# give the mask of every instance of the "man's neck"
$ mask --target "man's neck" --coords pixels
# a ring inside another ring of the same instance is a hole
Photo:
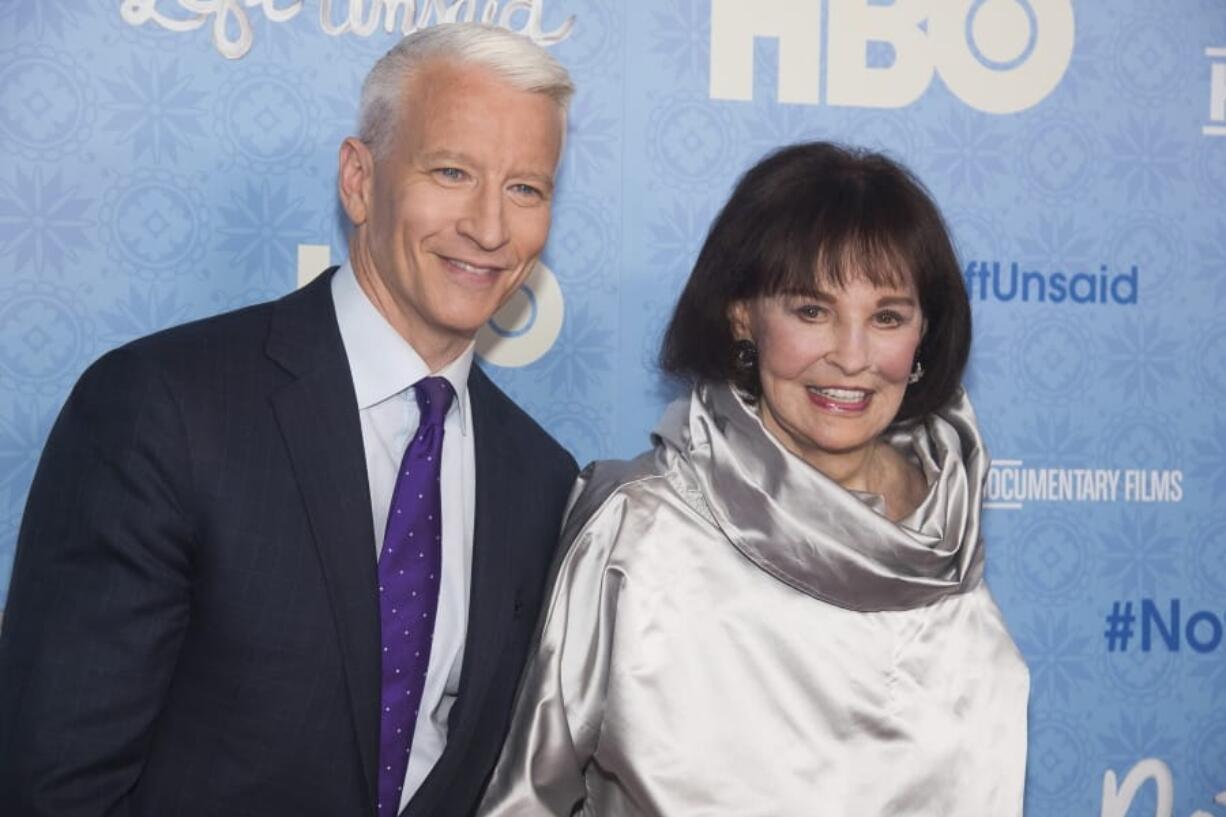
[[[378,275],[369,259],[361,254],[359,245],[350,253],[350,263],[360,289],[387,323],[410,345],[426,364],[431,373],[437,373],[459,357],[467,349],[472,339],[432,332],[422,326],[419,318],[416,322],[409,318]]]

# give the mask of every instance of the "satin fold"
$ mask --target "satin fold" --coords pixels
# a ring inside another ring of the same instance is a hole
[[[765,429],[757,415],[732,388],[722,385],[699,388],[690,403],[687,423],[667,415],[655,434],[670,448],[687,458],[717,525],[730,542],[756,564],[801,591],[844,608],[864,611],[904,609],[928,603],[977,582],[982,574],[982,549],[979,544],[979,508],[988,462],[969,401],[962,395],[947,409],[929,416],[924,422],[889,434],[889,442],[912,458],[923,470],[930,488],[918,509],[897,525],[882,515],[881,497],[848,492],[787,450]]]
[[[924,422],[891,432],[889,440],[922,469],[930,487],[919,508],[897,525],[881,515],[881,497],[848,492],[787,451],[763,428],[755,411],[727,385],[713,385],[668,408],[654,436],[655,447],[631,462],[594,463],[580,477],[563,532],[563,552],[534,657],[526,669],[509,737],[479,813],[485,817],[575,813],[613,817],[829,815],[833,817],[1016,817],[1021,814],[1026,750],[1027,670],[984,583],[979,511],[988,460],[966,396]]]

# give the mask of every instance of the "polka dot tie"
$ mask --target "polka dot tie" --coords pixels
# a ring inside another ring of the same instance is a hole
[[[441,545],[440,470],[445,416],[455,393],[444,378],[428,377],[413,385],[420,412],[420,424],[408,446],[395,483],[378,569],[382,650],[382,678],[378,817],[392,817],[398,813],[405,774],[427,673],[436,614],[442,562]]]

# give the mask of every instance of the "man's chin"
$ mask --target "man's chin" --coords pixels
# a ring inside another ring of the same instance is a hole
[[[474,334],[501,310],[505,308],[514,308],[518,303],[522,311],[529,311],[533,308],[526,298],[517,297],[518,288],[505,293],[462,291],[451,290],[445,308],[439,311],[443,323],[457,332],[467,332]],[[514,323],[500,321],[500,323]]]
[[[488,313],[489,317],[484,317],[487,313],[483,310],[479,313],[473,313],[460,316],[444,316],[443,320],[438,321],[438,325],[444,333],[458,341],[466,343],[474,340],[477,334],[493,316],[493,312]]]

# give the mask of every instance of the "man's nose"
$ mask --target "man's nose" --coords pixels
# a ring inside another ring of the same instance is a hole
[[[483,186],[474,192],[468,203],[466,211],[458,224],[459,232],[469,238],[484,251],[494,251],[503,246],[509,238],[506,220],[506,205],[501,188],[488,186]]]

